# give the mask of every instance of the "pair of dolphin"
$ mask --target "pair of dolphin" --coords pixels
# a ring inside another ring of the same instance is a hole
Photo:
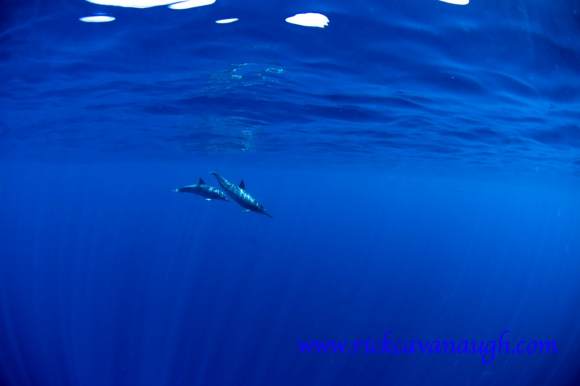
[[[265,209],[264,206],[248,193],[245,189],[245,184],[243,180],[237,185],[229,181],[218,173],[215,171],[211,173],[216,179],[223,190],[206,184],[204,180],[200,178],[197,184],[189,185],[176,189],[176,192],[183,192],[196,194],[206,198],[206,200],[222,200],[227,201],[229,196],[230,198],[248,211],[250,211],[272,217]]]

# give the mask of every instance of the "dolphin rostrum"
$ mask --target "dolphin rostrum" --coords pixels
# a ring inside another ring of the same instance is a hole
[[[210,201],[213,199],[218,200],[223,200],[227,201],[228,199],[226,195],[223,191],[218,188],[209,185],[200,177],[197,184],[189,185],[176,189],[175,188],[175,192],[180,192],[191,193],[199,195]]]
[[[230,198],[248,211],[252,211],[258,213],[263,214],[269,217],[272,217],[265,209],[263,205],[260,203],[248,193],[246,192],[245,188],[245,184],[243,180],[237,185],[231,182],[215,171],[211,173],[217,180],[219,184],[224,190]]]

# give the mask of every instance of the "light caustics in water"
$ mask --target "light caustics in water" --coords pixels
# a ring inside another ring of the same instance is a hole
[[[469,0],[439,0],[442,2],[455,5],[467,5],[469,4]]]
[[[170,8],[174,10],[182,10],[194,8],[199,7],[206,6],[214,4],[216,0],[189,0],[185,1],[179,2],[169,5],[169,9]]]
[[[116,18],[112,16],[100,15],[96,15],[92,16],[87,16],[79,18],[80,21],[87,23],[105,23],[114,21]]]
[[[167,5],[179,2],[175,0],[85,0],[94,4],[109,6],[114,6],[132,8],[148,8]]]
[[[302,14],[297,14],[293,16],[286,18],[285,21],[289,23],[306,27],[312,27],[325,28],[329,23],[328,17],[322,14],[318,13],[300,13]]]
[[[214,4],[217,0],[183,0],[179,1],[173,0],[85,0],[91,3],[106,6],[114,6],[132,8],[148,8],[162,6],[167,6],[173,10],[183,10],[200,7],[207,6]],[[317,13],[300,13],[293,16],[288,17],[284,20],[289,23],[306,27],[326,28],[329,24],[329,18],[323,14]],[[113,17],[111,20],[101,17],[84,17],[80,21],[91,22],[107,22],[115,20]],[[214,21],[218,24],[230,24],[238,21],[238,18],[227,18]],[[450,2],[469,2],[469,0],[440,0]]]
[[[220,24],[228,24],[236,22],[240,19],[236,18],[226,18],[228,19],[224,19],[216,20],[215,23]]]

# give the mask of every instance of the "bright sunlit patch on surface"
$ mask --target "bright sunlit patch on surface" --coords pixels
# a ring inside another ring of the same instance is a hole
[[[121,7],[138,8],[147,8],[172,4],[177,2],[180,0],[85,0],[89,2],[100,5],[117,6]]]
[[[79,18],[80,21],[87,23],[102,23],[111,22],[115,20],[117,18],[110,16],[101,15],[97,15],[95,16],[88,16]]]
[[[240,19],[236,18],[226,18],[228,19],[224,19],[216,20],[215,23],[220,24],[228,24],[236,22]]]
[[[441,0],[439,1],[443,2],[456,5],[467,5],[469,4],[469,0]]]
[[[216,0],[187,0],[170,5],[169,8],[176,10],[190,9],[191,8],[200,7],[214,4]]]
[[[305,13],[301,14],[297,14],[293,16],[286,18],[285,21],[289,23],[307,27],[314,27],[323,28],[329,25],[329,21],[328,17],[322,14],[318,13]]]

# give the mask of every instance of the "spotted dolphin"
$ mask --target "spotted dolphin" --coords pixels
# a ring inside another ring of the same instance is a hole
[[[237,185],[231,182],[215,171],[211,173],[217,180],[219,184],[224,190],[230,198],[248,211],[250,211],[265,215],[269,217],[273,217],[265,210],[264,206],[260,203],[245,190],[245,184],[243,180]]]
[[[210,201],[214,199],[217,200],[223,200],[227,201],[228,199],[226,195],[223,191],[218,188],[209,185],[200,177],[197,184],[189,185],[176,189],[175,188],[175,192],[180,192],[196,194],[201,196]]]

